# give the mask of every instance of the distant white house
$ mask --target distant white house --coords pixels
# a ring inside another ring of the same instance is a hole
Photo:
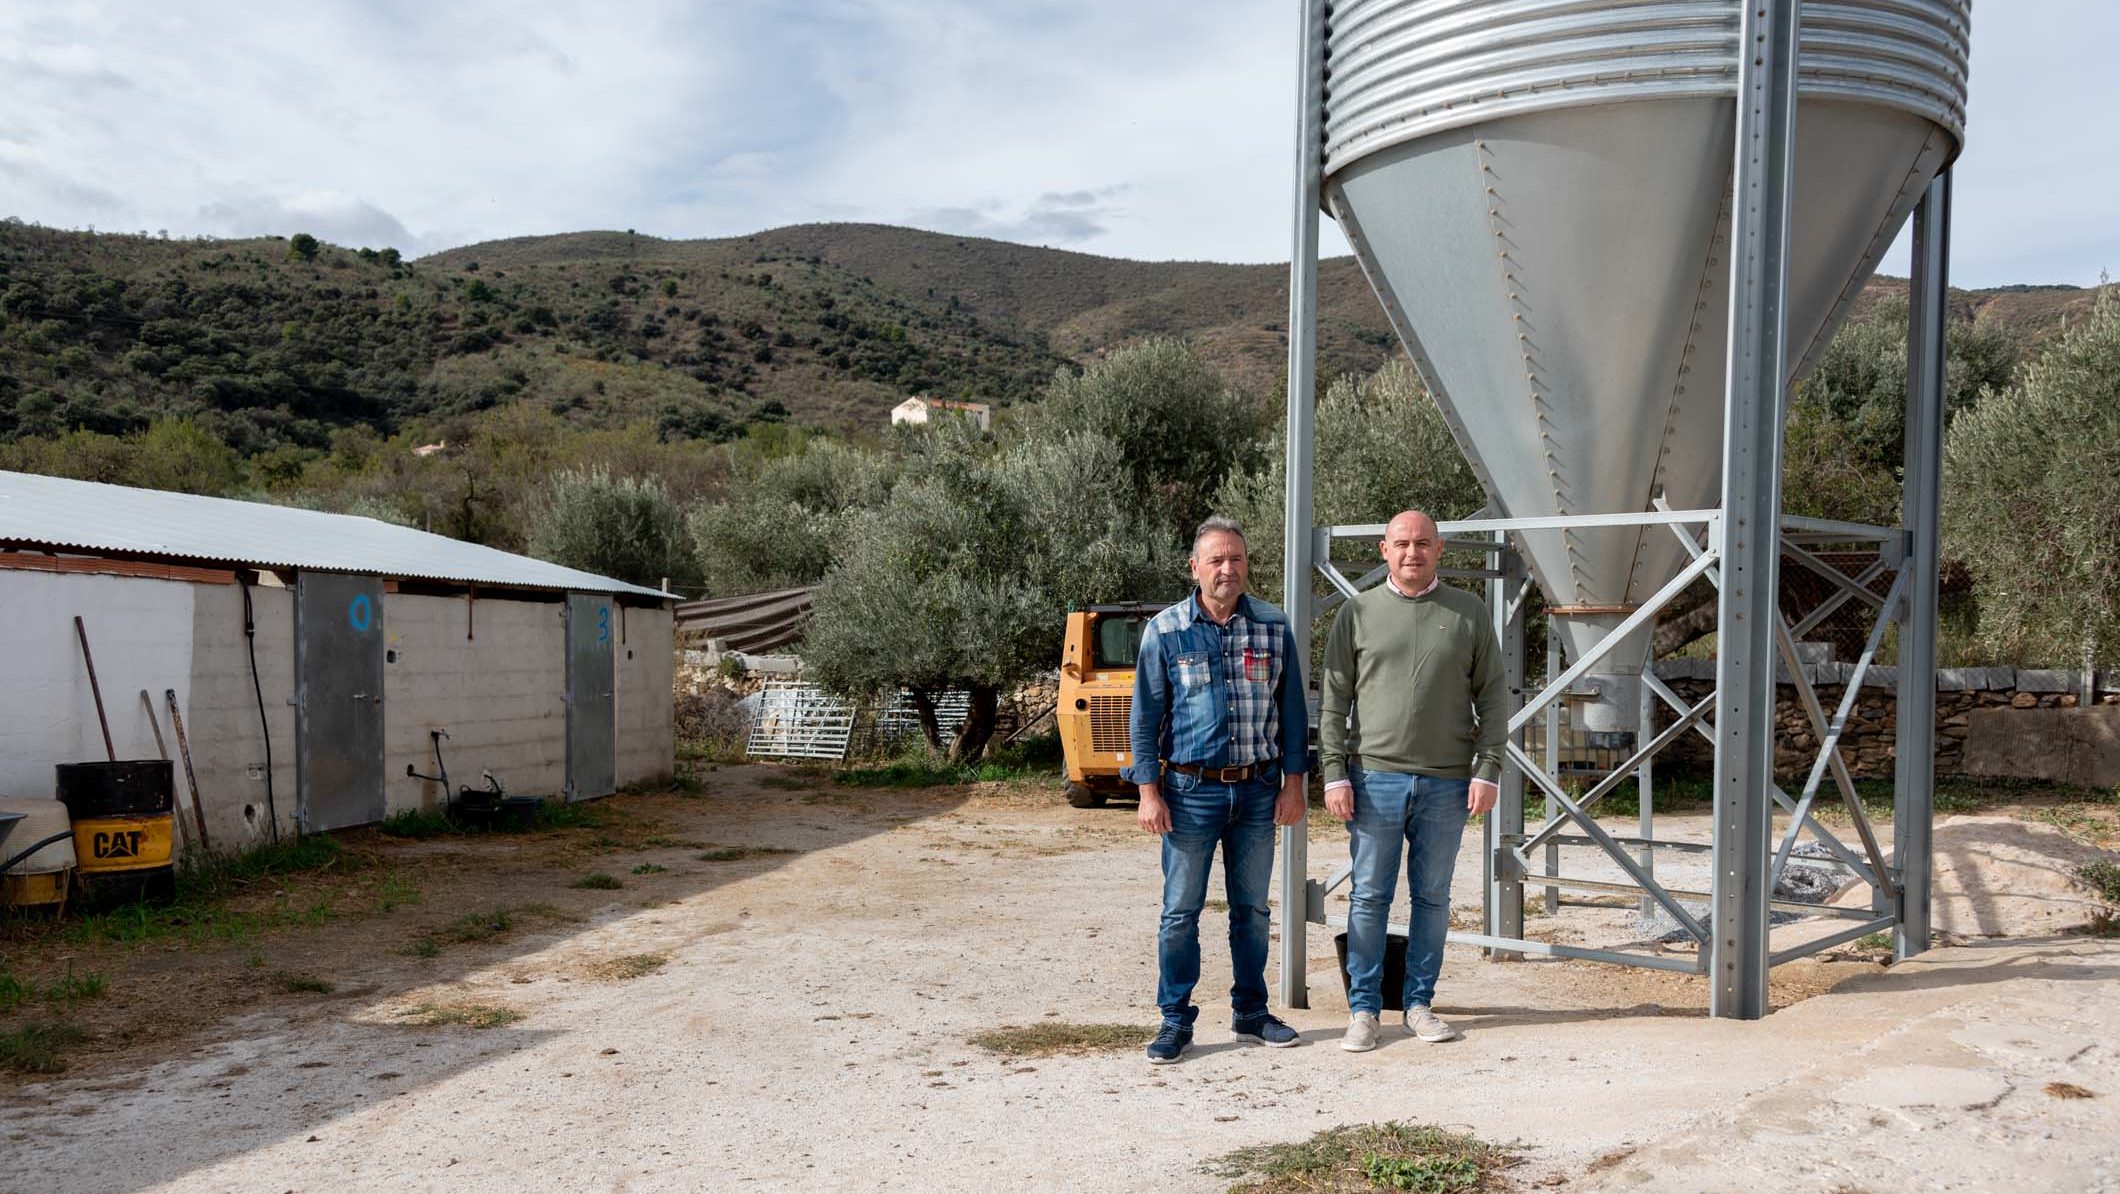
[[[890,420],[892,424],[926,425],[932,417],[951,416],[969,419],[975,422],[982,432],[990,429],[991,408],[988,404],[938,399],[915,395],[892,409]]]

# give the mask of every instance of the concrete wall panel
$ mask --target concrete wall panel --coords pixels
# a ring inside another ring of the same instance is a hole
[[[565,677],[563,608],[559,603],[392,594],[386,597],[385,729],[387,810],[440,810],[444,797],[439,785],[405,777],[407,763],[428,774],[435,773],[430,730],[445,729],[450,736],[443,743],[452,784],[479,786],[481,770],[491,770],[510,794],[556,795],[565,780]]]
[[[257,676],[254,688],[241,587],[201,584],[192,588],[190,698],[183,711],[211,842],[217,850],[240,850],[272,841],[274,811],[283,839],[294,835],[297,795],[295,728],[294,599],[287,589],[258,585],[249,588],[255,615]],[[267,789],[267,730],[270,734],[271,782]]]
[[[671,610],[632,607],[622,609],[622,639],[617,652],[616,715],[616,779],[620,786],[669,780],[674,771],[674,665],[673,620]]]

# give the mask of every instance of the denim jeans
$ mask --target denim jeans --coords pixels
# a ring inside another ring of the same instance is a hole
[[[1395,893],[1402,844],[1411,846],[1405,858],[1411,909],[1402,1008],[1430,1005],[1441,968],[1449,917],[1449,895],[1456,856],[1467,819],[1468,779],[1448,779],[1375,770],[1353,770],[1354,818],[1349,822],[1352,868],[1347,953],[1350,1012],[1379,1012],[1388,915]]]
[[[1199,1011],[1190,1000],[1202,969],[1198,927],[1216,845],[1222,845],[1233,983],[1231,997],[1235,1020],[1246,1020],[1267,1012],[1264,970],[1269,947],[1269,899],[1275,846],[1274,805],[1281,779],[1278,768],[1271,765],[1251,779],[1230,785],[1168,769],[1161,776],[1160,791],[1170,811],[1171,830],[1162,836],[1163,906],[1158,942],[1159,979],[1156,999],[1165,1024],[1191,1027]]]

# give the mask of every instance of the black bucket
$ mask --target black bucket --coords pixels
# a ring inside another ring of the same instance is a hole
[[[1385,952],[1380,985],[1383,1010],[1403,1011],[1403,997],[1407,962],[1408,938],[1400,934],[1387,934]],[[1348,969],[1348,935],[1343,931],[1334,937],[1344,992],[1350,988]]]
[[[55,794],[74,820],[91,819],[115,816],[164,814],[172,812],[174,803],[173,765],[168,759],[105,762],[86,762],[55,765]]]

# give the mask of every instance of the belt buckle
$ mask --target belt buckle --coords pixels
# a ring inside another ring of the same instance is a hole
[[[1217,781],[1226,784],[1240,782],[1245,776],[1246,766],[1224,766],[1217,769]]]

